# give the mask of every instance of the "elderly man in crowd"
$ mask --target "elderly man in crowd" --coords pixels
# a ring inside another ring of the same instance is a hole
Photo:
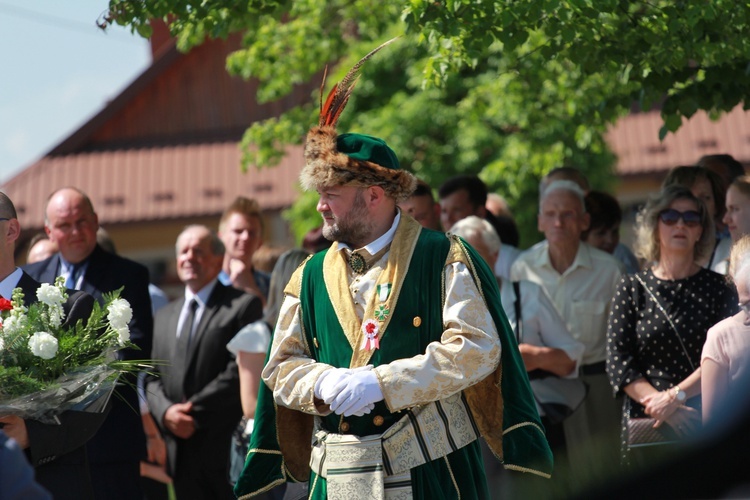
[[[258,297],[221,284],[217,278],[224,260],[224,247],[217,235],[205,226],[189,226],[180,233],[176,245],[178,277],[185,284],[184,297],[171,303],[158,312],[155,321],[153,359],[167,359],[171,364],[156,366],[158,377],[149,377],[146,393],[150,410],[161,429],[167,444],[167,465],[178,499],[233,499],[231,487],[228,481],[228,459],[232,432],[242,416],[238,370],[235,358],[226,348],[227,344],[242,327],[262,317],[262,303]]]
[[[565,439],[561,421],[578,407],[586,396],[586,390],[582,381],[578,379],[578,369],[585,346],[570,335],[562,318],[544,289],[534,282],[524,280],[514,281],[498,279],[502,305],[517,341],[531,384],[548,440],[557,460],[565,455]],[[491,224],[476,216],[470,216],[454,224],[449,232],[465,239],[488,264],[496,261],[501,247],[501,241]],[[485,466],[489,469],[493,464],[485,459]]]
[[[598,455],[591,452],[594,441],[602,441],[605,448],[610,447],[612,459],[616,463],[620,410],[620,404],[614,399],[605,371],[607,322],[612,297],[623,272],[622,265],[615,257],[581,242],[580,235],[589,226],[589,216],[586,212],[583,191],[575,182],[565,180],[551,182],[541,194],[538,218],[538,228],[547,238],[541,243],[521,254],[512,266],[511,279],[533,281],[545,289],[565,321],[571,334],[585,346],[579,375],[589,385],[589,393],[584,402],[564,423],[565,438],[574,473],[597,465]]]

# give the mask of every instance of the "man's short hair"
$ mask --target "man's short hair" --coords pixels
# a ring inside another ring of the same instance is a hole
[[[4,193],[0,192],[0,217],[6,218],[10,219],[17,218],[17,213],[15,207],[13,203],[8,196]]]
[[[539,205],[539,209],[541,213],[541,208],[544,201],[550,194],[556,191],[565,191],[570,193],[579,198],[583,212],[586,212],[585,195],[584,191],[576,182],[569,180],[556,180],[549,184],[540,195]]]
[[[586,208],[591,217],[588,231],[600,228],[610,228],[621,223],[622,219],[622,210],[619,203],[616,198],[608,193],[601,191],[590,191],[585,197]]]
[[[419,178],[417,181],[417,187],[411,195],[411,197],[428,196],[434,203],[434,198],[433,194],[432,189],[429,184]]]
[[[443,199],[460,190],[466,190],[468,194],[469,200],[475,207],[484,207],[487,199],[488,189],[485,183],[478,177],[474,175],[461,175],[450,178],[441,185],[438,191],[439,198]]]
[[[256,200],[242,196],[238,196],[225,210],[222,215],[219,224],[219,230],[221,231],[224,225],[231,215],[236,213],[244,216],[247,218],[256,217],[260,221],[261,229],[262,231],[264,228],[263,220],[260,206]]]

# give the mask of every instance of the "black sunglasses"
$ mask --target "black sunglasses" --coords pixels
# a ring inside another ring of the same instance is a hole
[[[685,226],[690,227],[697,227],[701,225],[701,217],[699,212],[692,210],[681,212],[674,209],[667,209],[659,212],[659,219],[665,224],[669,226],[674,226],[681,218]]]

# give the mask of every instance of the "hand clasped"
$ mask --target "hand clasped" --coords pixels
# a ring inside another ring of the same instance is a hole
[[[334,413],[346,416],[362,416],[371,412],[375,403],[383,399],[382,392],[376,375],[371,364],[367,366],[353,369],[334,368],[323,373],[318,380],[315,387],[315,396],[324,401]]]

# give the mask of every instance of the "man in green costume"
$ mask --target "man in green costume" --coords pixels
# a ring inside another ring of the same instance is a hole
[[[316,210],[323,216],[323,233],[333,246],[307,260],[289,281],[266,364],[248,461],[234,491],[242,498],[258,494],[287,479],[309,480],[310,498],[353,499],[362,498],[489,498],[478,439],[482,435],[507,469],[549,478],[552,460],[520,356],[501,306],[499,292],[492,271],[463,240],[428,230],[396,208],[415,188],[415,177],[400,168],[396,155],[381,139],[359,134],[338,134],[323,109],[320,125],[308,133],[301,182],[305,189],[315,189],[321,197]]]

